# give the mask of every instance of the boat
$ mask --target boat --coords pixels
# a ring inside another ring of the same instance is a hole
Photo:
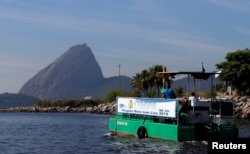
[[[228,139],[238,138],[239,131],[237,127],[234,123],[234,102],[230,100],[213,98],[204,100],[200,99],[200,105],[192,107],[188,105],[188,100],[181,98],[171,99],[139,97],[116,97],[116,108],[117,110],[115,116],[109,119],[109,131],[114,135],[130,135],[135,136],[140,139],[149,138],[154,138],[171,140],[176,141],[207,141],[211,139],[219,139],[230,138]],[[162,72],[155,73],[157,77],[163,78],[163,82],[178,75],[187,75],[195,79],[201,79],[206,80],[217,73],[212,72],[167,72],[165,67]],[[211,78],[211,82],[213,82],[213,78]]]

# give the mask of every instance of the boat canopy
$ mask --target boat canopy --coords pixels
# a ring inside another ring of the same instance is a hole
[[[196,79],[200,79],[207,80],[211,75],[220,74],[217,72],[184,72],[180,71],[178,72],[158,72],[156,73],[156,77],[162,78],[166,78],[167,77],[172,79],[175,78],[176,75],[190,75],[194,77]]]

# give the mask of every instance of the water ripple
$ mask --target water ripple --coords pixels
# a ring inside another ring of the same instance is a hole
[[[112,136],[108,131],[108,121],[109,115],[86,114],[80,113],[0,113],[0,121],[1,125],[0,130],[0,153],[9,154],[42,154],[46,153],[57,154],[79,154],[84,153],[93,154],[97,153],[106,154],[146,154],[159,153],[170,154],[207,153],[207,146],[206,142],[180,142],[152,139],[147,139],[139,140],[135,137],[126,137]],[[250,137],[249,130],[250,126],[248,121],[243,124],[239,124],[240,132],[240,136],[245,137]]]

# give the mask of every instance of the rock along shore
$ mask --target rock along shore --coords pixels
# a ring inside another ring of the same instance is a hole
[[[76,107],[76,108],[68,106],[64,107],[18,107],[10,108],[0,109],[0,112],[78,112],[87,113],[106,114],[115,114],[116,110],[116,104],[114,101],[113,103],[101,104],[97,105],[99,106],[87,107]],[[235,117],[241,119],[250,119],[250,96],[239,96],[235,97],[228,98],[229,100],[233,100],[235,103]]]
[[[234,101],[235,105],[235,117],[238,118],[246,119],[250,119],[250,96],[239,96],[230,98],[231,99]]]
[[[116,103],[114,102],[115,103],[101,104],[97,105],[99,106],[87,107],[72,107],[68,106],[64,107],[28,107],[18,107],[8,108],[0,109],[0,112],[63,112],[78,112],[89,113],[106,114],[114,114],[116,110]]]

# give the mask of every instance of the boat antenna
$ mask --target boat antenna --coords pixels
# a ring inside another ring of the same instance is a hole
[[[202,73],[205,73],[205,69],[203,65],[203,61],[202,63]]]

